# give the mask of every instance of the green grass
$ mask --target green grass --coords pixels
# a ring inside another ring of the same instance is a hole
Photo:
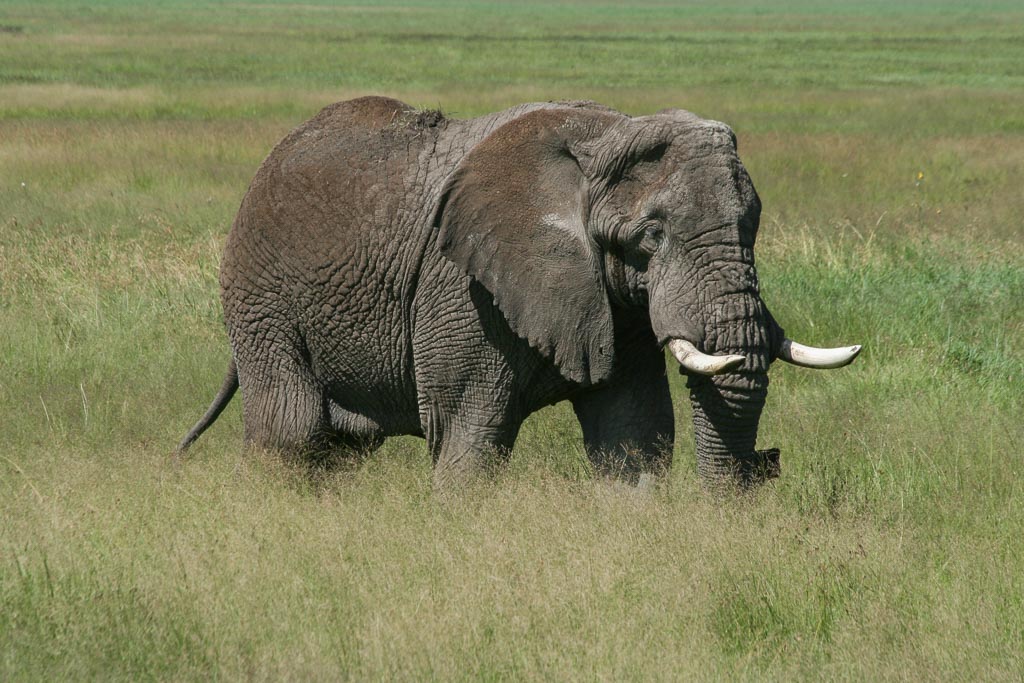
[[[0,679],[249,679],[1019,679],[1024,673],[1024,217],[1024,46],[1020,3],[786,2],[681,4],[423,2],[343,6],[302,3],[4,3],[0,15]],[[688,403],[679,377],[672,376],[679,432],[674,469],[647,497],[589,477],[572,411],[557,405],[527,422],[506,473],[457,497],[441,499],[431,493],[429,459],[421,441],[396,438],[369,459],[317,474],[243,449],[237,400],[180,465],[169,452],[210,401],[228,357],[215,284],[219,254],[230,220],[259,162],[281,135],[332,100],[377,91],[467,117],[530,99],[589,97],[639,115],[676,105],[731,124],[766,208],[757,253],[764,296],[788,332],[812,344],[865,343],[857,364],[829,374],[775,366],[759,443],[782,448],[783,478],[737,500],[713,500],[696,484]]]

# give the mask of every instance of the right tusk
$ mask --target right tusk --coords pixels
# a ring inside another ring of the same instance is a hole
[[[737,367],[744,362],[745,357],[738,355],[713,356],[701,352],[690,342],[680,339],[673,339],[667,344],[670,350],[681,366],[692,372],[703,375],[715,375],[724,373]]]
[[[786,362],[799,366],[818,369],[830,369],[842,367],[849,364],[855,359],[862,349],[862,345],[826,349],[806,346],[786,338],[781,345],[778,358]]]

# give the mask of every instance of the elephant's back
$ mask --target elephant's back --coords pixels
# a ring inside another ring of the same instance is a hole
[[[312,118],[297,128],[283,142],[287,142],[290,137],[311,130],[351,130],[358,127],[374,130],[380,130],[391,124],[400,113],[414,111],[413,107],[396,99],[378,96],[368,96],[334,103],[325,107]]]
[[[366,286],[365,277],[385,276],[383,266],[396,266],[401,236],[394,233],[419,200],[410,196],[408,178],[419,148],[436,132],[410,131],[410,120],[422,115],[411,107],[391,98],[367,97],[330,105],[287,135],[261,164],[242,202],[230,233],[222,266],[222,285],[229,287],[239,278],[256,271],[284,286],[303,285]]]
[[[233,237],[266,241],[286,250],[300,242],[305,242],[325,228],[340,230],[353,219],[359,219],[361,205],[373,206],[378,217],[382,212],[375,203],[399,195],[402,172],[409,161],[406,156],[396,154],[396,150],[405,147],[409,137],[395,125],[416,112],[411,107],[397,100],[380,97],[366,97],[330,105],[292,131],[276,145],[260,166],[250,185],[232,229]]]

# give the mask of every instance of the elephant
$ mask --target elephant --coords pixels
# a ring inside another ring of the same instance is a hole
[[[737,153],[737,139],[730,126],[675,108],[636,118],[587,100],[523,104],[479,118],[458,119],[377,96],[334,103],[288,134],[260,165],[233,223],[220,264],[220,292],[232,356],[222,387],[208,410],[177,448],[182,453],[216,418],[241,387],[245,443],[282,452],[342,448],[375,449],[390,435],[425,437],[437,488],[455,487],[506,458],[527,415],[568,399],[581,426],[584,447],[596,473],[636,484],[664,472],[671,463],[675,421],[666,368],[666,347],[688,378],[699,480],[709,485],[747,486],[778,474],[778,450],[758,451],[754,445],[767,393],[769,365],[777,359],[809,367],[832,368],[851,363],[862,347],[812,348],[788,339],[760,296],[753,252],[762,203]]]

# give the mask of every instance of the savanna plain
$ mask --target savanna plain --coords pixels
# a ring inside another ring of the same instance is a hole
[[[956,679],[1019,680],[1024,674],[1024,22],[1019,2],[773,2],[599,4],[588,2],[253,3],[9,2],[0,3],[0,679],[540,679]],[[587,97],[636,115],[676,106],[731,124],[765,207],[757,248],[763,295],[790,335],[812,345],[865,344],[855,365],[829,373],[775,365],[758,443],[782,448],[782,477],[747,495],[712,497],[696,481],[688,402],[681,377],[671,373],[679,423],[674,468],[646,495],[591,477],[571,409],[557,404],[528,420],[505,471],[458,496],[434,495],[426,446],[417,439],[392,439],[376,454],[315,467],[243,450],[238,398],[183,461],[171,460],[172,447],[209,404],[229,357],[217,294],[218,258],[232,217],[260,160],[286,132],[330,102],[374,92],[461,118],[525,101]]]

